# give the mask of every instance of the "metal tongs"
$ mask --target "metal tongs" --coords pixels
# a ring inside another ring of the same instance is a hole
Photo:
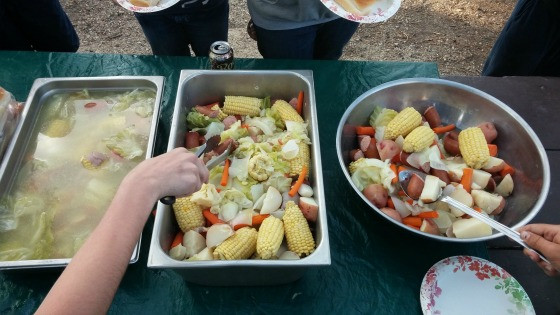
[[[216,135],[211,137],[203,144],[199,147],[195,153],[196,156],[200,158],[203,154],[211,151],[219,145],[221,139],[220,135]],[[221,163],[226,160],[231,151],[232,146],[231,142],[225,151],[219,155],[214,157],[206,163],[206,167],[210,170]],[[176,197],[174,196],[166,196],[160,199],[163,204],[170,205],[174,204]]]

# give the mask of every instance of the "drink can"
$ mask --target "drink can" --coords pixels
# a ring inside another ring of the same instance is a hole
[[[220,70],[230,70],[234,68],[234,54],[232,49],[228,42],[224,41],[217,41],[212,43],[210,47],[209,56],[210,65],[211,69]]]

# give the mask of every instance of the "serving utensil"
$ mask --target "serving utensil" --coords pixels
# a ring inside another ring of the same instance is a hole
[[[438,197],[435,201],[442,201],[481,221],[487,224],[505,235],[525,248],[534,252],[544,261],[550,263],[541,253],[531,247],[520,238],[520,233],[487,216],[484,215],[456,200],[448,196],[442,196],[444,190],[440,189]],[[408,185],[410,180],[414,174],[419,176],[424,180],[428,174],[422,172],[410,169],[406,169],[399,172],[398,177],[399,184],[406,195],[412,199],[415,199],[408,195]]]
[[[211,137],[208,140],[200,146],[199,147],[195,153],[196,156],[200,158],[203,154],[211,151],[215,148],[217,147],[221,140],[221,136],[219,135],[215,135]],[[175,196],[166,196],[160,199],[160,201],[164,204],[168,205],[172,205],[175,202],[176,198]],[[228,149],[224,153],[229,151],[229,146]],[[219,156],[220,158],[223,154]]]

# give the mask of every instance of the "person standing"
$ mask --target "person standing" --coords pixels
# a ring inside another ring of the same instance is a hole
[[[313,59],[336,60],[341,57],[343,49],[358,28],[359,24],[342,18],[331,12],[318,0],[246,0],[252,21],[249,22],[248,29],[249,35],[254,29],[254,34],[260,54],[265,58],[286,59]]]
[[[197,56],[208,56],[210,45],[216,41],[227,41],[228,35],[228,28],[229,6],[228,0],[182,0],[169,8],[161,11],[150,13],[134,13],[150,45],[154,55],[191,56],[193,52]]]
[[[71,22],[61,6],[59,0],[0,0],[0,50],[42,51],[63,52],[76,52],[80,45],[78,36]]]

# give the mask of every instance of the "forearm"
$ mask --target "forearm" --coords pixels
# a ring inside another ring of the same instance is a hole
[[[39,309],[37,313],[54,313],[58,314],[69,313],[103,313],[107,311],[124,273],[126,269],[135,245],[138,240],[146,220],[156,199],[149,191],[144,192],[136,185],[122,185],[103,218],[52,288]]]

